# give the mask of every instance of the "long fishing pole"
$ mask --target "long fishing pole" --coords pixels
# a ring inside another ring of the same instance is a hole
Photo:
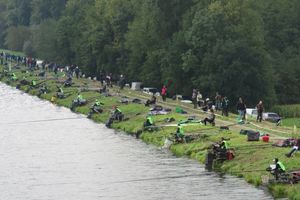
[[[255,170],[248,170],[234,171],[229,171],[231,170],[225,172],[232,173],[237,173],[250,172],[268,172],[264,169],[265,170],[259,169]]]
[[[255,144],[251,145],[243,145],[234,147],[234,148],[239,149],[250,148],[265,147],[272,147],[272,145],[270,144]]]
[[[63,118],[49,119],[35,120],[29,121],[13,122],[4,123],[0,123],[2,125],[15,125],[20,124],[35,123],[39,123],[48,122],[59,121],[74,120],[84,119],[85,117],[73,117],[68,118]]]
[[[183,175],[173,176],[159,177],[147,178],[141,179],[137,179],[127,180],[111,182],[107,183],[108,184],[116,184],[127,183],[142,182],[149,181],[162,180],[173,179],[177,179],[191,177],[198,177],[203,176],[216,175],[213,173],[205,173],[201,174],[195,174]]]
[[[41,84],[51,80],[55,80],[55,78],[49,78],[51,79],[47,79],[40,82],[35,85],[37,86]]]

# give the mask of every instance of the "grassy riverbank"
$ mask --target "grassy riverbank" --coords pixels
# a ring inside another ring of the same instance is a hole
[[[249,183],[259,186],[263,184],[262,178],[270,175],[265,170],[272,162],[273,158],[278,157],[286,166],[288,170],[300,169],[300,154],[298,153],[292,158],[287,158],[283,155],[288,152],[291,148],[277,148],[260,141],[250,143],[246,141],[246,136],[240,135],[238,131],[240,128],[249,129],[250,125],[235,127],[230,127],[230,131],[220,131],[217,126],[223,123],[231,124],[235,122],[234,118],[219,118],[216,127],[200,125],[189,126],[185,126],[184,129],[187,135],[199,135],[198,139],[190,143],[172,145],[170,149],[176,156],[186,156],[197,160],[202,163],[204,162],[207,149],[213,143],[219,141],[221,137],[230,138],[230,144],[235,152],[235,159],[216,166],[216,170],[223,173],[227,173],[242,177]],[[96,122],[103,123],[109,118],[111,107],[118,104],[128,120],[113,124],[112,128],[134,135],[137,131],[141,129],[149,109],[142,104],[138,104],[130,103],[126,105],[119,102],[124,95],[131,99],[139,97],[146,98],[148,97],[138,92],[131,91],[127,89],[118,93],[116,88],[109,89],[112,96],[108,97],[102,96],[98,92],[89,90],[89,88],[95,88],[99,87],[99,83],[86,79],[74,80],[74,87],[66,88],[64,90],[68,97],[64,99],[57,99],[56,104],[60,106],[70,107],[72,101],[77,95],[78,89],[83,89],[81,93],[88,101],[88,105],[76,108],[76,112],[84,114],[88,113],[91,106],[97,98],[104,103],[103,110],[105,111],[101,114],[93,115],[92,119]],[[176,105],[184,106],[175,101],[168,100],[167,103],[159,103],[171,108],[172,112],[170,114],[162,116],[154,116],[155,125],[176,124],[176,122],[168,123],[164,122],[164,119],[173,117],[177,121],[187,119],[188,116],[195,116],[202,119],[204,115],[193,109],[188,107],[186,108],[189,114],[185,115],[174,112]],[[177,128],[171,126],[162,128],[154,132],[143,132],[140,138],[146,143],[155,145],[159,147],[163,146],[165,139],[172,136]],[[300,199],[300,184],[292,185],[275,184],[267,186],[275,197],[288,197],[291,199]],[[49,80],[43,83],[49,88],[51,92],[40,97],[50,101],[56,90],[56,86],[60,85],[65,79],[60,73],[60,77],[54,78],[53,73],[47,73]],[[38,84],[43,81],[35,75],[39,72],[27,73],[22,73],[20,69],[13,69],[20,81],[24,76],[28,80],[36,80]],[[32,95],[38,95],[38,88],[28,90],[29,86],[22,86],[21,90],[26,91]],[[18,82],[10,81],[8,77],[2,77],[1,81],[15,87]],[[275,129],[277,128],[266,122],[261,125]],[[284,135],[274,132],[272,138]],[[0,66],[0,71],[3,72],[3,66]],[[290,134],[292,129],[287,129]]]

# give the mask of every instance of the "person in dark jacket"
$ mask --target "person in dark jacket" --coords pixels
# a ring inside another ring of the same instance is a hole
[[[255,121],[259,122],[257,121],[261,122],[262,121],[262,117],[264,110],[263,102],[261,101],[260,100],[256,107],[257,111],[257,120]]]
[[[228,98],[226,96],[222,98],[222,104],[221,102],[222,112],[222,116],[224,116],[228,117],[229,102]]]
[[[241,120],[245,120],[246,106],[242,98],[240,97],[238,102],[237,105],[237,110],[239,115],[239,119]]]
[[[151,99],[146,101],[145,106],[148,106],[156,104],[156,98],[154,94],[153,94],[151,98]]]

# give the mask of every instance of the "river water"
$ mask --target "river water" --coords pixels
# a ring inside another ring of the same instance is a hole
[[[246,183],[241,179],[229,176],[220,177],[215,173],[208,173],[195,161],[183,158],[175,158],[169,153],[148,145],[129,136],[107,129],[102,125],[94,123],[83,116],[72,113],[66,108],[57,107],[49,103],[27,95],[0,83],[0,200],[7,200],[116,200],[199,200],[214,200],[225,199],[232,200],[251,199],[256,200],[273,199],[269,194]]]

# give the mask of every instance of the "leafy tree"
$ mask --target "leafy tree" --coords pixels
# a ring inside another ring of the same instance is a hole
[[[171,94],[179,93],[190,96],[193,88],[198,88],[206,97],[213,97],[217,91],[229,97],[233,103],[240,96],[245,98],[248,106],[255,105],[260,98],[267,104],[282,103],[299,103],[300,72],[298,68],[300,55],[300,15],[298,11],[300,7],[300,0],[266,0],[262,1],[250,0],[152,0],[144,1],[132,0],[0,0],[0,47],[9,48],[15,50],[22,50],[30,54],[34,53],[36,56],[63,64],[77,64],[89,75],[98,75],[100,71],[115,74],[125,74],[128,80],[142,81],[146,85],[159,87],[163,84],[167,85]]]
[[[3,47],[4,46],[4,42],[6,26],[6,21],[5,17],[7,8],[7,2],[4,0],[0,0],[0,47]]]
[[[236,99],[240,96],[244,97],[249,104],[253,104],[260,99],[264,99],[268,103],[274,102],[274,84],[272,78],[273,73],[268,62],[268,55],[264,48],[264,34],[262,21],[260,17],[255,11],[248,7],[245,1],[238,0],[226,1],[216,1],[208,6],[196,12],[191,29],[187,32],[188,38],[188,42],[192,48],[184,56],[185,63],[184,64],[189,72],[193,71],[193,75],[191,75],[194,85],[198,85],[203,91],[207,91],[207,95],[213,96],[213,92],[218,91],[232,99]]]
[[[18,51],[22,51],[23,49],[24,43],[29,40],[30,40],[31,34],[31,32],[29,28],[24,26],[20,26],[16,27],[12,26],[14,27],[9,27],[6,32],[5,44],[8,49],[11,50]]]
[[[24,52],[26,56],[33,57],[35,56],[33,46],[31,41],[29,40],[25,42],[23,46],[23,52]]]
[[[27,26],[30,24],[31,10],[31,0],[9,0],[7,3],[8,8],[7,13],[7,25],[10,26],[16,26],[20,25]]]
[[[32,30],[32,38],[34,51],[37,57],[47,60],[52,61],[56,61],[58,56],[57,53],[57,30],[56,32],[57,26],[57,22],[53,20],[48,20],[44,21],[39,25],[33,27]]]
[[[55,19],[59,19],[59,18],[63,12],[64,9],[66,4],[67,0],[32,0],[31,4],[32,10],[31,20],[31,24],[39,24],[43,21],[50,18]]]

